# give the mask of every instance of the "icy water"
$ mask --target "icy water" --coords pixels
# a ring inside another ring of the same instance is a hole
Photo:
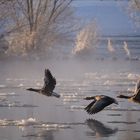
[[[0,136],[0,140],[94,140],[140,140],[140,104],[132,103],[124,99],[117,99],[120,105],[115,105],[113,104],[106,108],[102,111],[94,115],[88,115],[83,108],[88,105],[90,101],[83,100],[84,96],[107,95],[115,98],[121,93],[128,95],[134,94],[133,93],[136,82],[140,77],[140,41],[139,37],[129,36],[119,36],[115,37],[102,37],[98,48],[88,55],[86,54],[82,56],[64,56],[63,59],[55,60],[19,61],[21,60],[11,61],[0,61]],[[94,17],[94,13],[98,15],[100,23],[104,24],[102,31],[105,33],[118,32],[131,34],[131,32],[125,32],[135,30],[129,27],[125,24],[122,25],[123,20],[117,20],[120,18],[115,18],[113,23],[117,23],[116,20],[120,22],[121,27],[113,24],[107,24],[112,21],[112,17],[116,17],[112,14],[115,12],[110,12],[110,7],[116,11],[110,4],[107,13],[104,11],[103,7],[94,6],[98,12],[90,12],[90,16]],[[60,99],[53,97],[48,97],[32,92],[25,90],[30,87],[41,87],[43,84],[44,68],[49,68],[54,76],[56,77],[57,83],[55,91],[61,95]],[[110,46],[115,49],[113,53],[107,48],[108,40],[112,41]],[[102,13],[108,14],[111,13],[109,17],[111,16],[110,20],[106,20],[106,16],[102,16]],[[103,12],[99,14],[99,10],[100,8]],[[83,13],[85,7],[81,7]],[[110,30],[107,28],[112,25]],[[86,10],[89,12],[89,6]],[[80,10],[79,13],[84,15]],[[90,9],[94,10],[91,6]],[[85,12],[86,17],[88,17]]]
[[[78,59],[75,57],[63,60],[23,61],[18,60],[14,61],[1,61],[0,75],[0,139],[3,140],[72,140],[90,140],[97,139],[104,140],[108,139],[112,140],[138,140],[140,137],[140,105],[138,104],[132,103],[122,99],[117,99],[120,105],[115,105],[113,104],[106,108],[102,111],[94,115],[89,115],[84,111],[84,107],[90,103],[82,99],[86,96],[99,95],[101,94],[110,96],[114,98],[121,93],[129,95],[133,93],[136,82],[140,77],[140,61],[138,57],[140,51],[138,47],[140,45],[133,43],[137,41],[127,40],[132,56],[129,60],[121,48],[115,55],[115,59],[108,53],[108,50],[101,46],[97,56],[86,59]],[[43,84],[44,68],[49,68],[57,80],[55,91],[61,95],[60,99],[53,97],[48,97],[27,91],[26,88],[33,87],[41,87]],[[120,46],[121,41],[115,41],[115,45]],[[125,55],[118,55],[122,52]],[[138,59],[133,59],[135,55]],[[99,59],[104,56],[104,59]],[[133,47],[135,44],[135,50]],[[100,53],[104,49],[105,50]]]

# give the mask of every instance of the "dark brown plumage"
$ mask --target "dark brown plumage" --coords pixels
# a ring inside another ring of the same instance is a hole
[[[115,99],[108,96],[102,95],[96,95],[98,96],[87,97],[83,99],[88,100],[93,100],[86,108],[85,106],[85,110],[86,110],[88,114],[94,114],[99,112],[105,108],[107,106],[108,106],[113,103],[118,104],[118,103]]]
[[[140,80],[139,80],[136,85],[135,88],[134,94],[130,96],[123,95],[119,95],[116,97],[121,98],[128,99],[130,101],[134,101],[132,102],[139,103],[140,105]]]
[[[56,81],[55,77],[53,77],[49,69],[45,69],[44,84],[43,88],[39,89],[29,88],[26,90],[37,92],[44,95],[49,96],[54,96],[58,98],[60,97],[60,95],[54,92],[53,91],[55,87],[56,83]]]

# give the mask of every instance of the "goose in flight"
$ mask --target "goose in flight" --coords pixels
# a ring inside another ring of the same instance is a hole
[[[136,83],[134,94],[130,96],[122,95],[118,95],[117,98],[121,98],[128,99],[128,100],[133,102],[138,103],[140,104],[140,80],[138,80],[137,85]]]
[[[86,97],[83,99],[88,100],[93,100],[86,108],[85,106],[85,110],[86,110],[88,114],[94,114],[99,112],[105,108],[107,106],[108,106],[113,103],[118,104],[118,103],[115,99],[108,96],[102,95],[95,95],[97,96]]]
[[[49,96],[54,96],[58,98],[60,97],[60,95],[54,92],[53,91],[55,87],[56,83],[56,81],[55,77],[53,77],[49,69],[45,69],[45,73],[44,84],[43,88],[39,89],[29,88],[26,90],[37,92],[44,95]]]

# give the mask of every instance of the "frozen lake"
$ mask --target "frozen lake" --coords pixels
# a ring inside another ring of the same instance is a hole
[[[102,111],[94,115],[88,115],[84,109],[89,103],[89,101],[82,100],[85,96],[106,95],[116,98],[120,93],[127,95],[133,94],[134,88],[137,81],[140,77],[140,42],[139,36],[133,36],[135,32],[133,23],[131,23],[127,26],[123,25],[119,26],[123,23],[127,23],[128,17],[126,17],[124,21],[120,20],[118,28],[114,25],[108,30],[108,24],[113,16],[108,15],[109,18],[108,23],[102,23],[104,18],[98,12],[99,24],[103,24],[102,29],[104,33],[114,34],[118,36],[109,36],[115,50],[113,54],[107,48],[108,40],[108,36],[103,36],[95,52],[91,52],[87,57],[86,53],[84,57],[75,57],[71,55],[68,57],[65,56],[66,59],[40,60],[33,61],[25,60],[10,60],[0,61],[0,136],[0,140],[76,140],[113,140],[138,140],[140,137],[140,105],[135,103],[129,102],[124,99],[117,99],[120,105],[115,105],[113,104],[106,108]],[[54,76],[56,77],[57,83],[55,91],[61,95],[60,99],[53,97],[48,97],[25,90],[30,87],[41,87],[43,84],[44,68],[49,68]],[[115,10],[119,8],[112,1],[110,4],[106,4],[102,10],[102,13],[110,13],[109,11],[105,11],[114,5]],[[81,5],[77,4],[77,8],[79,7],[84,10],[85,7],[85,15],[86,17],[88,4],[83,6],[83,2]],[[95,7],[97,11],[101,8],[98,2],[91,9]],[[127,48],[123,48],[125,40],[127,43]],[[89,17],[95,15],[95,13],[90,13]],[[121,14],[120,10],[118,14]]]
[[[112,97],[115,97],[121,93],[132,95],[136,81],[140,78],[140,60],[127,60],[123,57],[114,60],[110,57],[103,60],[97,59],[92,59],[83,61],[75,58],[61,61],[60,60],[56,61],[55,60],[49,61],[10,61],[0,62],[1,67],[0,72],[1,75],[0,80],[0,111],[1,109],[0,118],[0,139],[7,140],[27,140],[38,139],[42,140],[46,139],[53,140],[69,140],[74,139],[78,140],[105,139],[138,139],[140,136],[140,108],[139,104],[132,103],[122,99],[118,99],[119,105],[117,106],[113,104],[97,114],[89,116],[83,109],[90,101],[84,101],[82,97],[101,94],[108,95]],[[55,91],[61,94],[61,98],[59,99],[52,97],[48,97],[25,90],[29,87],[41,87],[43,84],[44,68],[49,68],[57,79],[57,83]]]

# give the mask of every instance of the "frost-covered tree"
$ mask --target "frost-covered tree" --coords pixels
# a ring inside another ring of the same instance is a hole
[[[140,26],[140,0],[130,0],[129,3],[128,7],[128,11],[130,16],[134,21],[139,28]]]
[[[58,43],[60,44],[63,40],[67,40],[71,33],[75,31],[76,29],[77,21],[74,15],[74,11],[70,5],[72,1],[73,0],[3,0],[0,4],[0,24],[3,24],[3,31],[5,35],[8,35],[8,38],[10,46],[9,50],[9,54],[26,55],[33,53],[45,52],[49,49],[48,48],[53,46]]]
[[[75,43],[75,46],[73,50],[72,51],[73,54],[77,54],[86,55],[91,51],[96,48],[98,40],[99,34],[97,25],[95,21],[91,21],[91,22],[87,24],[82,28],[84,29],[81,29],[77,35]]]

